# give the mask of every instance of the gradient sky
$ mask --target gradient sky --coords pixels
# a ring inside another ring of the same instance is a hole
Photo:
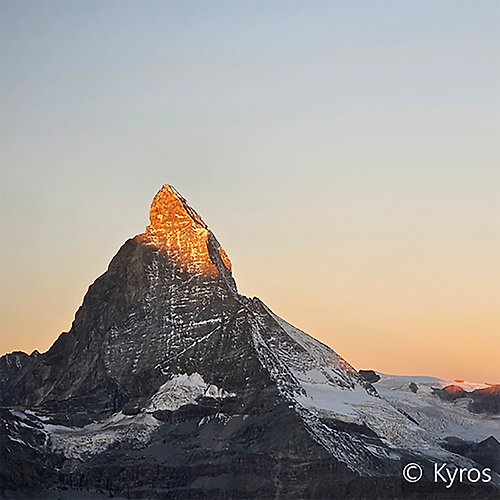
[[[242,294],[259,297],[279,315],[327,344],[357,368],[500,383],[500,4],[496,1],[227,1],[1,1],[1,12],[1,261],[1,352],[47,350],[62,331],[67,331],[89,285],[101,274],[124,240],[144,231],[152,198],[164,182],[173,184],[209,224],[233,262],[233,273]]]

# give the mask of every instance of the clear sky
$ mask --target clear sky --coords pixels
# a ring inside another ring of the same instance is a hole
[[[1,352],[47,350],[60,333],[67,330],[88,286],[104,271],[123,241],[145,230],[151,199],[164,182],[173,184],[203,217],[231,257],[235,278],[242,293],[260,297],[279,315],[332,347],[357,368],[500,383],[500,4],[496,1],[148,1],[1,1],[1,90]]]

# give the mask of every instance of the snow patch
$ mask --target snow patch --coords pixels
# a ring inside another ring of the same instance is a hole
[[[342,389],[334,386],[326,381],[322,383],[315,381],[316,382],[306,383],[302,382],[302,387],[307,391],[307,396],[299,396],[294,399],[305,406],[327,411],[331,412],[339,416],[354,417],[358,417],[362,416],[362,412],[358,411],[357,407],[368,405],[379,402],[374,396],[370,396],[362,386],[356,386],[353,390],[347,389]]]
[[[382,378],[375,385],[380,396],[397,409],[409,415],[418,423],[420,428],[431,435],[437,440],[443,439],[450,436],[454,436],[468,441],[479,442],[491,436],[500,441],[500,417],[495,415],[471,413],[467,408],[468,402],[467,400],[453,402],[443,401],[433,393],[432,387],[446,386],[451,384],[440,379],[434,379],[427,377],[395,376],[380,374]],[[419,385],[416,394],[409,387],[411,381]]]
[[[163,411],[165,410],[174,411],[188,404],[197,404],[197,399],[201,397],[207,397],[217,399],[221,399],[229,397],[235,397],[236,393],[230,393],[221,388],[213,384],[209,385],[204,381],[201,375],[196,372],[188,376],[186,373],[173,376],[171,380],[162,385],[156,393],[151,397],[151,401],[149,405],[144,411],[151,413],[155,411]]]
[[[145,413],[129,417],[120,412],[102,422],[90,424],[82,428],[72,428],[59,425],[45,424],[44,428],[50,434],[51,446],[54,451],[62,452],[66,458],[77,459],[83,459],[86,455],[101,453],[114,443],[127,441],[138,446],[146,444],[149,440],[152,433],[161,423],[151,415]]]

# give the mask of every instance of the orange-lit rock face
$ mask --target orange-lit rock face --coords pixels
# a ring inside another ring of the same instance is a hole
[[[160,190],[153,199],[150,212],[150,224],[146,229],[146,235],[159,248],[167,253],[170,259],[180,267],[193,274],[203,274],[215,277],[221,275],[210,257],[207,245],[209,234],[208,228],[199,215],[188,205],[186,200],[170,185],[164,184]],[[223,249],[219,246],[219,253],[224,264],[230,271],[231,263]]]

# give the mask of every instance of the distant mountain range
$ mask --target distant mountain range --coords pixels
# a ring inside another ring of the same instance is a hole
[[[499,385],[464,391],[460,385],[442,384],[438,379],[388,376],[370,370],[358,372],[330,348],[278,317],[260,300],[239,295],[228,256],[203,220],[171,185],[164,185],[153,199],[147,231],[126,241],[112,260],[107,271],[90,286],[69,332],[62,333],[46,354],[14,352],[0,358],[1,452],[1,498],[69,499],[131,498],[138,499],[265,498],[371,499],[497,499],[500,487],[500,446]],[[408,476],[403,473],[416,463],[423,473],[421,479],[414,482],[418,468]],[[457,469],[464,469],[461,480],[445,475]],[[436,467],[445,464],[436,477]]]

